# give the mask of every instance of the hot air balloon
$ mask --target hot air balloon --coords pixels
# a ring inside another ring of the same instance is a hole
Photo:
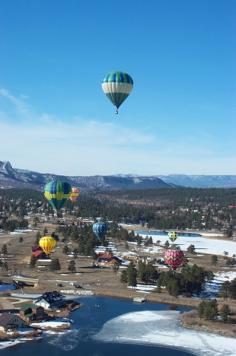
[[[70,196],[69,200],[70,199],[74,204],[77,200],[80,192],[79,189],[76,187],[72,187],[71,193]]]
[[[123,72],[117,71],[115,71],[110,73],[103,79],[102,86],[103,91],[113,104],[116,108],[116,114],[118,114],[118,110],[120,106],[125,100],[129,95],[132,90],[133,86],[133,80],[129,74]]]
[[[168,236],[172,243],[172,244],[169,249],[165,252],[165,263],[170,266],[173,270],[176,270],[177,268],[182,266],[185,262],[185,257],[183,252],[174,242],[178,237],[177,233],[173,231],[168,233]]]
[[[66,200],[70,197],[71,192],[71,188],[70,183],[62,181],[56,180],[50,182],[45,185],[44,190],[44,195],[45,197],[49,202],[55,211],[57,211],[65,204]]]
[[[173,270],[175,270],[179,267],[180,267],[184,264],[185,260],[183,251],[179,249],[168,249],[165,253],[165,263],[170,266]]]
[[[39,241],[39,246],[41,247],[45,254],[49,255],[56,245],[56,240],[51,236],[46,236],[42,237]]]
[[[93,227],[93,231],[95,235],[98,239],[101,239],[106,236],[105,235],[107,231],[107,224],[104,222],[100,220],[95,223],[94,222],[92,229]]]
[[[178,236],[176,232],[172,231],[173,232],[169,232],[168,235],[169,239],[173,242],[177,239]]]

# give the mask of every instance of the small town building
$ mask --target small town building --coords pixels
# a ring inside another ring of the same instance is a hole
[[[7,314],[5,313],[0,315],[0,331],[6,332],[9,331],[16,331],[19,329],[28,327],[26,322],[17,315],[13,314]]]
[[[46,310],[59,309],[67,306],[64,300],[64,296],[58,292],[56,291],[52,291],[54,292],[47,292],[43,294],[38,298],[34,301],[34,304],[40,307],[42,307]]]
[[[41,247],[37,246],[38,247],[33,247],[32,250],[32,256],[33,256],[38,259],[41,258],[46,258],[46,255],[43,251]]]
[[[110,267],[122,265],[121,264],[122,261],[118,258],[119,257],[113,256],[112,252],[107,252],[103,253],[99,253],[96,263],[97,266],[104,267]]]

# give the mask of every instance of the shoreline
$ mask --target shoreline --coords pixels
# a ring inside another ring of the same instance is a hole
[[[214,321],[202,319],[199,318],[196,312],[197,311],[188,311],[190,312],[185,312],[181,314],[180,325],[187,329],[206,332],[209,333],[214,333],[212,334],[228,337],[236,337],[236,322],[235,324],[231,323],[225,323],[218,321]]]
[[[198,318],[196,311],[197,307],[201,301],[201,299],[197,300],[188,300],[188,298],[181,298],[181,299],[166,295],[164,296],[165,300],[160,299],[155,295],[147,295],[143,294],[142,297],[144,297],[146,301],[150,303],[165,304],[175,307],[182,306],[191,308],[191,310],[180,314],[180,325],[186,329],[201,331],[213,334],[219,336],[232,337],[236,337],[236,324],[225,323],[217,321],[210,321]],[[131,300],[138,295],[129,291],[129,295],[120,291],[116,293],[112,291],[106,291],[100,292],[100,291],[93,294],[96,296],[102,296],[121,299]],[[217,301],[219,305],[226,304],[231,304],[218,299]]]
[[[91,296],[111,297],[110,298],[133,301],[133,298],[138,297],[143,297],[147,302],[151,303],[162,304],[166,304],[173,307],[173,309],[179,306],[191,308],[191,310],[180,313],[180,325],[186,329],[201,331],[213,334],[219,336],[232,337],[236,337],[236,324],[225,323],[217,321],[210,321],[198,318],[196,310],[197,307],[201,301],[201,299],[194,299],[183,297],[176,298],[171,296],[164,292],[158,293],[153,292],[149,294],[143,293],[139,293],[135,290],[125,289],[116,290],[102,289],[95,289],[91,291],[94,293]],[[218,305],[227,304],[231,305],[232,303],[234,308],[230,307],[236,311],[236,301],[225,301],[217,299]],[[74,296],[77,298],[80,298],[79,294]],[[12,297],[7,296],[8,300]]]

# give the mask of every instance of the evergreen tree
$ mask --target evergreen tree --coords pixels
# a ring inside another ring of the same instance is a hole
[[[31,268],[35,268],[37,262],[37,258],[36,257],[32,255],[30,260],[29,267]]]
[[[225,323],[229,321],[230,314],[231,312],[229,307],[226,303],[226,305],[223,305],[219,312],[222,319]]]
[[[229,290],[229,294],[230,298],[235,299],[236,299],[236,278],[230,282]]]
[[[175,297],[177,297],[180,293],[181,290],[180,287],[178,279],[174,279],[174,277],[167,285],[167,289],[170,295],[171,295]]]
[[[191,254],[195,254],[195,247],[192,243],[187,249],[187,251]]]
[[[68,267],[68,271],[72,273],[75,273],[76,271],[76,265],[74,260],[71,260],[69,263]]]
[[[138,278],[141,279],[142,282],[147,283],[151,280],[153,281],[157,280],[158,276],[158,274],[155,268],[152,264],[148,263],[148,264],[143,263],[145,262],[139,261],[138,266]]]
[[[226,229],[225,234],[225,235],[227,238],[231,238],[233,235],[233,226],[231,225]]]
[[[168,249],[170,245],[169,241],[167,239],[164,245],[165,248]]]
[[[69,254],[70,252],[70,250],[68,246],[66,244],[63,248],[63,251],[61,251],[65,254]]]
[[[50,264],[49,267],[51,271],[56,271],[61,269],[59,260],[57,257],[56,259],[52,259]]]
[[[74,256],[74,260],[75,259],[77,258],[79,253],[78,248],[74,248],[73,252]]]
[[[4,261],[2,266],[5,271],[8,271],[9,267],[8,269],[8,264],[5,260],[5,263]]]
[[[216,300],[212,300],[208,301],[202,301],[199,305],[198,310],[198,314],[200,318],[208,319],[209,320],[213,320],[217,317],[218,313],[218,309],[217,302]]]
[[[211,262],[214,266],[215,265],[218,263],[218,259],[217,255],[212,255],[211,258]]]
[[[212,320],[216,319],[216,318],[218,314],[218,310],[217,301],[215,300],[210,300],[212,301],[207,301],[205,305],[204,314],[204,318],[208,320]]]
[[[58,243],[59,239],[59,236],[54,232],[52,232],[51,234],[51,238],[52,236]]]
[[[145,263],[141,261],[139,261],[138,266],[138,278],[142,280],[143,282],[145,278]]]
[[[48,229],[45,227],[44,226],[43,232],[43,236],[46,236],[48,233]]]
[[[36,235],[35,236],[35,244],[38,245],[39,243],[39,241],[41,237],[40,231],[37,231]]]
[[[128,267],[127,269],[127,273],[128,285],[131,286],[136,286],[137,284],[137,271],[133,262],[131,262]]]
[[[142,237],[139,235],[137,235],[136,239],[137,237],[137,245],[140,246],[142,242]]]
[[[121,283],[127,283],[128,281],[128,279],[127,270],[122,270],[122,272],[120,278]]]
[[[230,282],[228,281],[226,281],[221,285],[220,290],[220,297],[225,298],[223,299],[227,299],[229,296],[230,292],[229,287],[230,289]]]
[[[199,318],[204,318],[205,308],[205,303],[207,302],[203,301],[199,304],[198,309],[198,314]]]
[[[4,255],[7,255],[8,253],[7,245],[5,243],[2,247],[2,251],[0,252]]]

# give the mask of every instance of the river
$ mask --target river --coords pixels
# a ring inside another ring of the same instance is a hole
[[[66,354],[69,356],[113,356],[128,355],[143,356],[147,351],[149,356],[159,355],[172,356],[186,356],[192,354],[172,348],[131,343],[110,342],[106,342],[94,339],[95,337],[107,322],[127,313],[144,312],[151,311],[155,312],[162,311],[168,311],[170,306],[163,304],[150,304],[152,303],[136,304],[131,301],[112,298],[100,297],[84,297],[79,299],[83,305],[80,309],[74,312],[71,316],[74,322],[70,331],[60,335],[44,335],[42,339],[38,340],[25,342],[12,347],[0,350],[0,355],[9,356],[23,356],[27,355],[40,356],[65,356]],[[176,308],[182,311],[186,308]]]

